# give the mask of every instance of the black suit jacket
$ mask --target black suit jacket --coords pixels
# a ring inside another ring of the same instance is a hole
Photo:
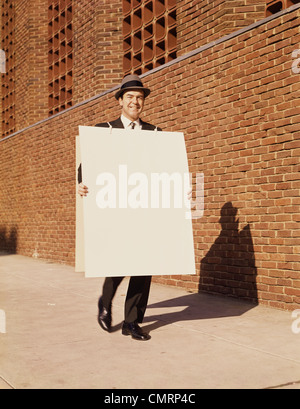
[[[124,129],[124,126],[120,118],[117,119],[111,122],[101,123],[95,125],[96,127],[100,127],[109,128],[110,126],[113,128]],[[157,131],[162,131],[162,129],[153,125],[143,121],[140,119],[142,127],[142,130],[148,130],[155,131],[157,128]],[[82,181],[82,172],[81,163],[78,169],[78,183],[81,183]]]

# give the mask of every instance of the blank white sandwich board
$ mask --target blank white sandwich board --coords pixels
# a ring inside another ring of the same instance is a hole
[[[83,183],[90,189],[87,197],[80,198],[77,193],[76,254],[76,271],[85,271],[86,277],[161,275],[176,275],[195,274],[195,265],[192,223],[187,192],[189,188],[189,172],[184,137],[182,133],[148,131],[138,131],[80,126],[77,141],[77,150],[76,167],[81,163]]]

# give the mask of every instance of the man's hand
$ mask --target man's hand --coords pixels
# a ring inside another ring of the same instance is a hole
[[[88,192],[88,187],[86,186],[82,183],[80,183],[78,187],[78,194],[82,197],[87,196]]]

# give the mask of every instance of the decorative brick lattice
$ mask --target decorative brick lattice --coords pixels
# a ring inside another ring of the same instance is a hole
[[[177,54],[176,15],[176,0],[150,0],[146,1],[138,0],[123,0],[123,12],[124,16],[123,23],[123,48],[124,52],[123,63],[123,68],[124,74],[135,73],[139,75],[154,68],[162,65],[176,58]]]
[[[293,6],[295,4],[300,3],[300,0],[280,0],[282,1],[274,0],[266,0],[266,16],[271,16],[269,15],[275,14],[286,8]]]
[[[73,12],[72,0],[49,0],[48,7],[48,22],[49,34],[48,38],[49,84],[49,114],[50,116],[72,106],[72,93],[73,77],[72,73],[73,65],[73,28],[72,24]]]
[[[6,71],[2,73],[2,90],[1,94],[2,112],[2,136],[4,137],[14,132],[15,130],[15,64],[14,29],[15,18],[14,5],[12,0],[6,0],[2,2],[1,13],[1,45],[2,59],[5,55],[5,64],[2,64],[2,68]]]

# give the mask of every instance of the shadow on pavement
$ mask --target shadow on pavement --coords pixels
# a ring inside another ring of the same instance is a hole
[[[149,332],[158,328],[178,322],[188,321],[201,320],[239,316],[256,307],[257,304],[245,301],[241,301],[227,297],[204,294],[190,294],[176,298],[149,305],[147,309],[147,315],[144,320],[144,323],[157,321],[153,323],[142,327]],[[151,315],[151,309],[162,309],[163,307],[174,311],[161,313]],[[178,312],[173,309],[177,309],[181,308]]]

